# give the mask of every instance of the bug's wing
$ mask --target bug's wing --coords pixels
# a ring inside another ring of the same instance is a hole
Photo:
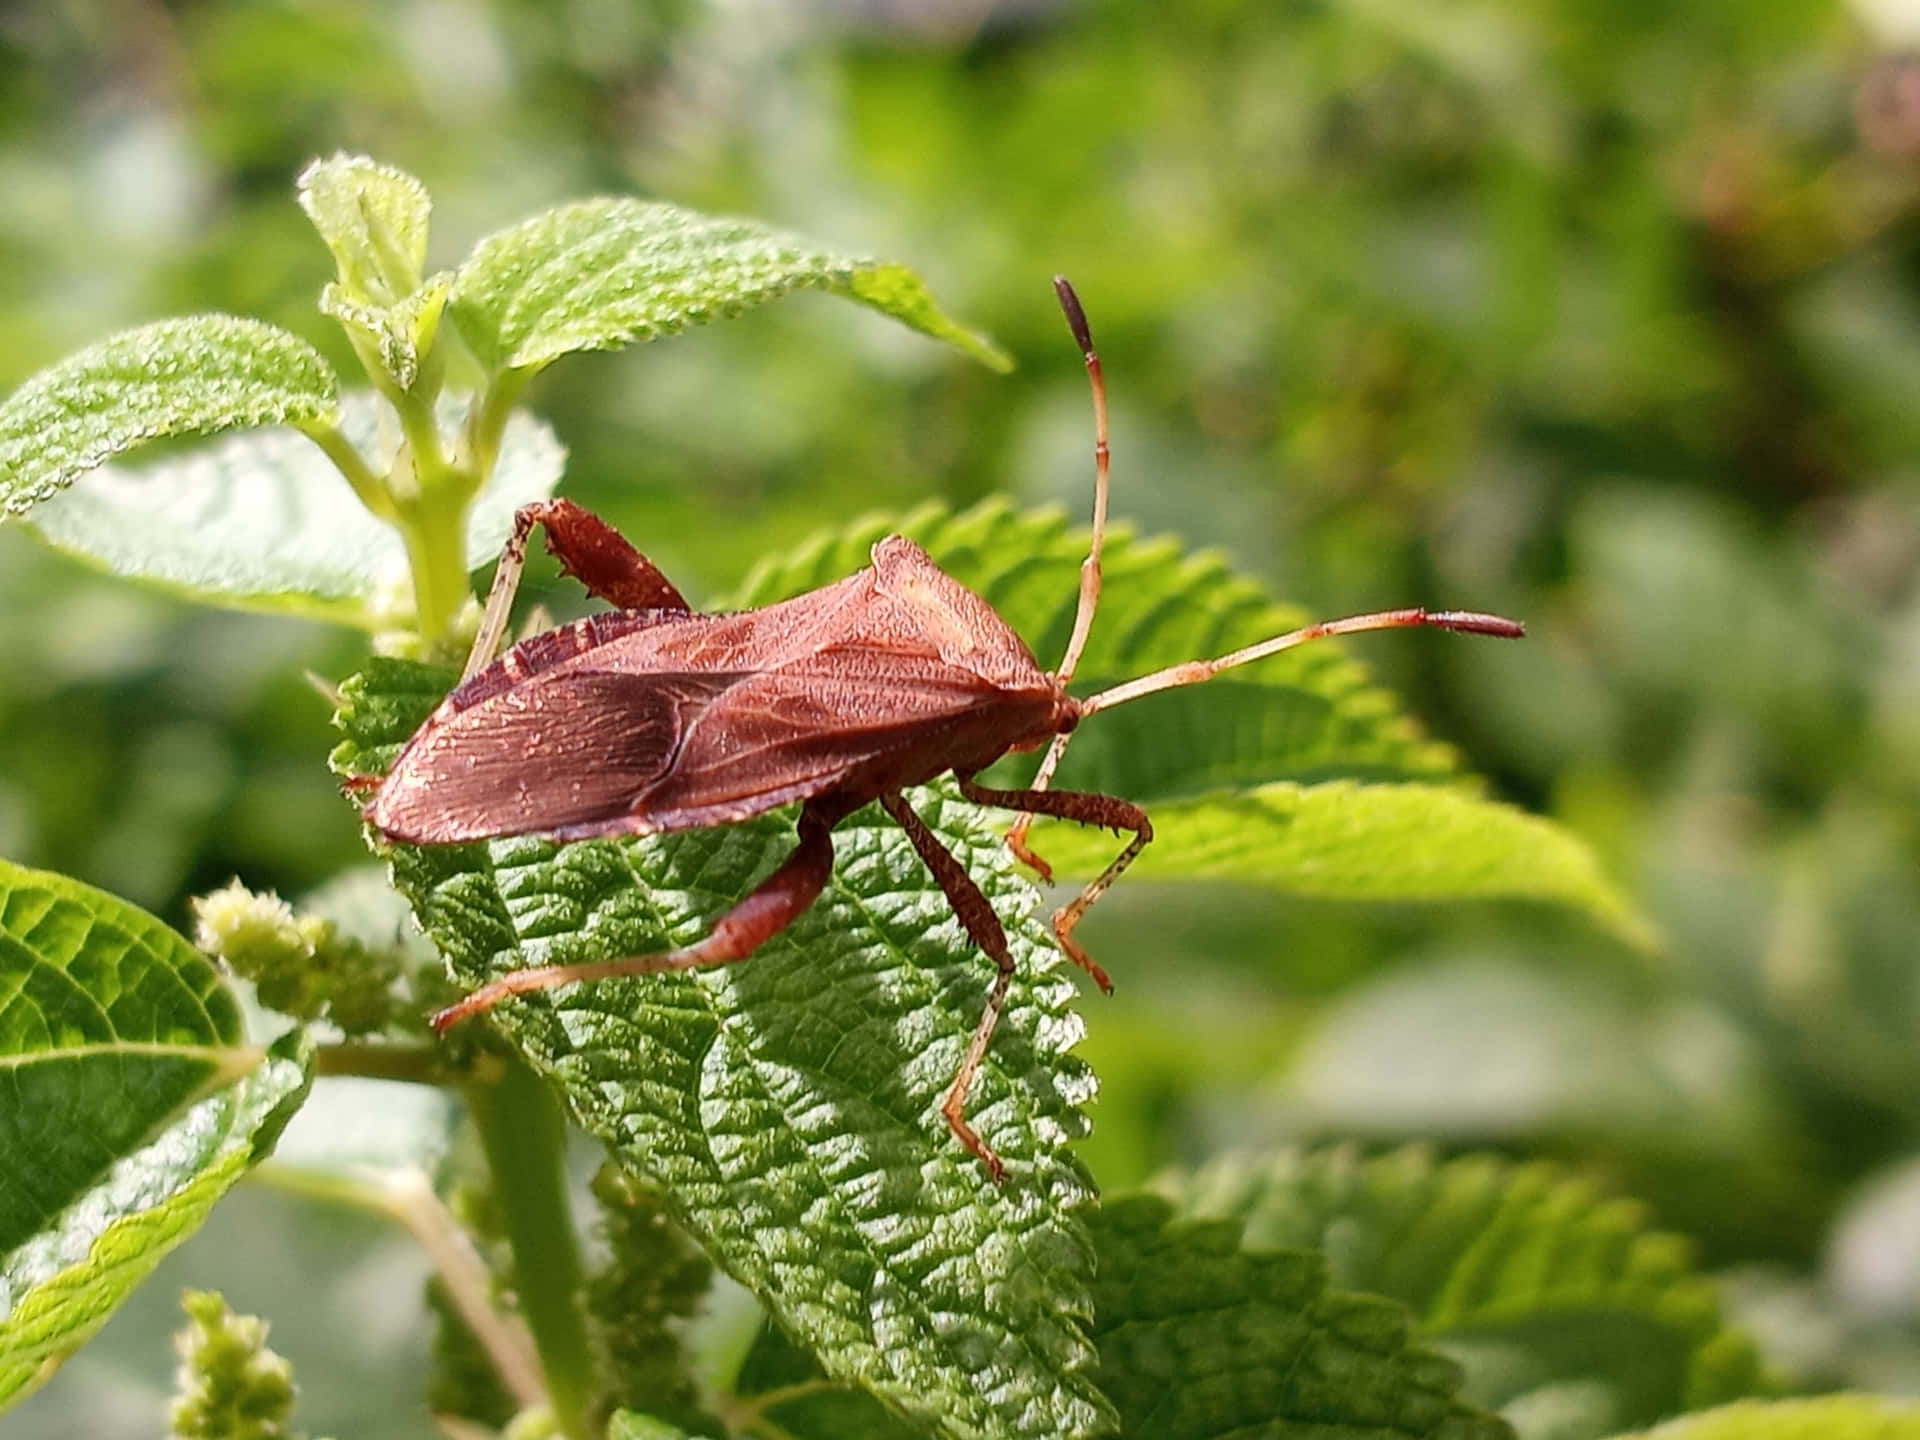
[[[432,844],[591,827],[598,833],[653,829],[632,814],[645,793],[673,770],[684,736],[700,715],[742,677],[729,674],[636,674],[601,668],[549,673],[490,695],[466,708],[442,711],[408,742],[365,813],[374,826],[393,840]]]

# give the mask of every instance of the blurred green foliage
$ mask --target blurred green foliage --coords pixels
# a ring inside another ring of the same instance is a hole
[[[1145,531],[1179,530],[1318,612],[1420,602],[1503,610],[1531,622],[1524,646],[1371,641],[1366,658],[1506,796],[1554,815],[1592,841],[1669,938],[1651,961],[1570,920],[1512,909],[1382,910],[1131,884],[1081,932],[1131,956],[1082,1049],[1105,1081],[1087,1160],[1109,1187],[1232,1144],[1335,1133],[1554,1154],[1609,1177],[1751,1280],[1755,1319],[1788,1377],[1920,1389],[1920,1201],[1870,1184],[1920,1142],[1920,139],[1920,14],[1910,0],[1503,0],[1083,0],[664,0],[334,0],[74,0],[0,14],[0,390],[108,330],[196,308],[259,315],[350,361],[312,304],[331,267],[288,191],[312,155],[364,149],[422,176],[436,197],[434,265],[535,207],[591,192],[654,194],[902,258],[1021,361],[1002,379],[858,312],[807,299],[617,358],[568,360],[529,395],[573,451],[567,492],[610,517],[697,598],[735,588],[759,555],[866,509],[1003,492],[1084,509],[1090,469],[1084,381],[1045,284],[1065,270],[1085,298],[1113,387],[1116,513]],[[200,612],[90,575],[8,529],[0,545],[0,854],[82,877],[184,922],[186,896],[230,879],[299,894],[362,854],[324,766],[328,707],[299,677],[352,669],[361,637],[305,622]],[[312,1394],[306,1423],[374,1435],[364,1396]],[[13,1421],[58,1434],[80,1399],[63,1379]],[[1847,1248],[1869,1219],[1890,1240]]]

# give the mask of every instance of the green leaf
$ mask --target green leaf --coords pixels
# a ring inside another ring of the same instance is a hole
[[[912,271],[871,258],[823,251],[799,237],[749,221],[708,217],[664,203],[606,196],[551,209],[483,240],[456,274],[449,312],[461,334],[489,370],[536,370],[569,352],[613,348],[677,332],[689,326],[736,314],[797,289],[821,289],[853,299],[959,348],[999,370],[1010,363],[995,345],[947,318]]]
[[[343,476],[307,437],[294,430],[272,429],[234,436],[138,471],[105,468],[39,507],[28,522],[49,543],[110,572],[231,608],[298,613],[376,631],[397,624],[407,593],[408,559],[399,533],[364,508]],[[499,462],[468,516],[467,556],[473,568],[492,563],[510,531],[517,506],[552,494],[564,469],[565,451],[544,422],[517,410],[508,422]],[[400,436],[382,400],[362,390],[342,397],[339,424],[347,439],[382,472],[390,465]],[[440,402],[440,422],[450,429],[462,420],[471,397],[449,395]]]
[[[904,835],[875,808],[860,812],[836,830],[837,874],[817,904],[741,966],[564,988],[502,1003],[491,1019],[564,1092],[581,1123],[667,1193],[677,1219],[841,1379],[863,1385],[946,1436],[1091,1436],[1111,1417],[1085,1373],[1093,1357],[1083,1333],[1092,1260],[1077,1212],[1092,1194],[1066,1143],[1082,1132],[1092,1076],[1067,1054],[1082,1028],[1069,1007],[1075,988],[1034,913],[1039,896],[1014,874],[1000,833],[982,814],[935,789],[911,799],[980,884],[1006,924],[1018,967],[1005,1014],[969,1105],[970,1117],[1009,1164],[1009,1182],[996,1187],[944,1126],[938,1111],[992,979]],[[392,853],[395,880],[465,986],[529,965],[649,953],[693,940],[792,849],[789,811],[717,830],[566,846],[531,838]],[[436,703],[447,672],[384,661],[346,683],[339,765],[378,765]]]
[[[304,341],[264,322],[217,313],[162,321],[114,335],[32,376],[0,408],[0,517],[23,514],[117,454],[162,437],[211,433],[228,429],[328,421],[336,413],[338,382],[323,358]]]
[[[1647,1440],[1920,1440],[1920,1405],[1909,1398],[1861,1394],[1837,1394],[1808,1399],[1740,1403],[1676,1419],[1651,1431],[1639,1432]],[[1639,1436],[1621,1436],[1618,1440],[1639,1440]]]
[[[337,154],[329,159],[312,161],[297,179],[298,200],[336,259],[343,300],[386,307],[409,298],[420,288],[428,237],[431,202],[425,187],[413,175],[363,156]]]
[[[1713,1284],[1692,1269],[1686,1241],[1649,1229],[1640,1206],[1597,1195],[1589,1185],[1546,1164],[1516,1166],[1477,1156],[1442,1165],[1417,1149],[1366,1161],[1347,1148],[1221,1160],[1173,1186],[1185,1214],[1244,1222],[1249,1246],[1317,1250],[1326,1256],[1336,1285],[1392,1297],[1414,1311],[1422,1337],[1466,1367],[1466,1397],[1503,1413],[1522,1434],[1577,1440],[1752,1394],[1760,1384],[1757,1354],[1744,1336],[1723,1326]]]
[[[1453,751],[1426,738],[1337,643],[1315,643],[1192,689],[1167,692],[1092,718],[1076,734],[1058,776],[1060,788],[1096,790],[1151,804],[1279,780],[1315,781],[1331,778],[1444,780],[1457,775]],[[1019,512],[997,498],[956,515],[934,506],[900,517],[870,517],[759,565],[728,607],[760,606],[825,584],[866,565],[873,542],[896,530],[920,543],[943,569],[984,597],[1048,666],[1058,663],[1071,630],[1088,535],[1055,511]],[[1171,538],[1139,540],[1123,527],[1110,532],[1104,552],[1101,606],[1074,687],[1081,694],[1161,667],[1225,652],[1297,627],[1311,617],[1280,604],[1212,552],[1186,552]],[[1437,635],[1434,643],[1464,643]]]
[[[0,1253],[11,1251],[41,1232],[115,1164],[143,1144],[192,1101],[256,1069],[262,1052],[244,1040],[238,1006],[211,961],[166,926],[125,902],[73,880],[0,862],[0,1074],[4,1074],[8,1103],[0,1112]]]
[[[1155,840],[1131,872],[1140,878],[1237,880],[1320,898],[1367,901],[1498,899],[1556,903],[1582,909],[1628,943],[1649,949],[1655,935],[1604,875],[1584,842],[1552,822],[1460,790],[1417,784],[1362,784],[1341,781],[1309,786],[1280,783],[1241,793],[1154,806]],[[1095,874],[1118,849],[1112,838],[1100,832],[1050,821],[1035,827],[1032,842],[1036,850],[1066,874]]]
[[[1450,1440],[1499,1440],[1507,1428],[1456,1398],[1460,1374],[1452,1362],[1408,1346],[1408,1315],[1392,1301],[1329,1289],[1326,1264],[1309,1250],[1255,1250],[1242,1241],[1240,1224],[1230,1221],[1174,1222],[1172,1208],[1157,1197],[1131,1196],[1110,1202],[1090,1220],[1098,1255],[1095,1337],[1100,1349],[1099,1383],[1119,1408],[1125,1436],[1156,1440],[1272,1440],[1303,1433],[1361,1437],[1446,1437]]]
[[[762,1324],[733,1383],[736,1395],[776,1433],[797,1440],[919,1440],[929,1432],[886,1409],[869,1393],[832,1382],[812,1354],[791,1340],[775,1323]]]
[[[293,1032],[272,1047],[266,1059],[246,1078],[198,1103],[153,1140],[112,1163],[87,1192],[57,1214],[30,1240],[0,1257],[0,1407],[12,1402],[49,1377],[62,1361],[89,1338],[173,1247],[191,1235],[223,1194],[270,1151],[281,1127],[302,1101],[310,1074],[310,1053],[303,1032]]]
[[[688,1440],[687,1432],[664,1420],[626,1410],[615,1413],[608,1425],[608,1440]]]

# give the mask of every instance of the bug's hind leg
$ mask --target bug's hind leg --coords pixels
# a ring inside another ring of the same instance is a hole
[[[970,774],[956,775],[963,795],[977,803],[1038,815],[1061,818],[1117,831],[1130,830],[1134,836],[1118,855],[1072,902],[1056,911],[1052,919],[1055,936],[1063,951],[1092,977],[1102,990],[1110,994],[1113,987],[1108,975],[1071,935],[1084,915],[1153,838],[1152,824],[1144,809],[1117,797],[1081,792],[1041,790],[1004,790],[977,785]]]
[[[623,609],[651,609],[687,612],[690,608],[679,591],[654,564],[605,521],[569,499],[557,499],[525,505],[516,512],[513,529],[502,551],[481,623],[463,675],[466,679],[488,664],[500,648],[525,560],[526,544],[535,524],[546,527],[548,550],[560,560],[563,570],[581,581],[591,594]]]
[[[899,793],[880,796],[880,803],[905,832],[942,889],[961,924],[975,944],[997,963],[998,971],[980,1019],[940,1110],[954,1136],[984,1164],[996,1184],[1005,1180],[1005,1164],[965,1119],[965,1104],[1004,1007],[1015,965],[1002,925],[990,902],[955,856],[932,833]]]
[[[736,963],[749,957],[760,945],[792,923],[811,906],[830,877],[833,861],[831,828],[846,812],[815,801],[802,810],[797,847],[769,877],[716,921],[706,937],[692,945],[663,953],[572,965],[547,966],[511,972],[483,986],[432,1017],[431,1024],[439,1034],[511,996],[565,984],[624,976],[687,970]]]

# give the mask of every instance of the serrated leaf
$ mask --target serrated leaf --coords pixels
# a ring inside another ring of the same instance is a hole
[[[1457,774],[1453,751],[1426,738],[1340,645],[1319,642],[1191,689],[1167,692],[1092,718],[1077,732],[1056,781],[1061,788],[1096,790],[1151,804],[1279,780],[1315,781],[1332,778],[1447,780]],[[1018,512],[999,499],[956,514],[928,506],[903,517],[871,517],[759,565],[728,606],[760,606],[825,584],[866,565],[872,543],[896,530],[920,543],[943,569],[984,597],[1048,666],[1058,663],[1071,630],[1087,536],[1056,511]],[[1182,661],[1216,655],[1305,624],[1305,613],[1276,604],[1259,585],[1235,573],[1218,553],[1186,551],[1170,537],[1140,540],[1121,526],[1106,540],[1102,603],[1073,689],[1080,694]],[[1438,635],[1434,643],[1463,643]]]
[[[420,287],[428,240],[431,200],[422,182],[405,172],[362,156],[340,154],[310,163],[297,180],[298,200],[336,259],[344,300],[383,308],[407,299]]]
[[[820,289],[858,301],[933,337],[955,345],[998,370],[1009,364],[998,347],[947,318],[912,271],[868,257],[826,251],[801,238],[751,221],[708,217],[669,204],[608,196],[560,206],[485,238],[457,272],[449,311],[462,336],[489,370],[535,370],[570,352],[620,347],[735,314],[799,288]]]
[[[310,1053],[303,1033],[293,1032],[275,1045],[260,1065],[245,1078],[195,1105],[149,1143],[116,1161],[84,1195],[61,1211],[33,1238],[0,1258],[0,1408],[13,1402],[50,1376],[60,1363],[95,1332],[169,1251],[196,1231],[218,1199],[270,1150],[281,1126],[300,1103],[310,1074]]]
[[[341,474],[307,437],[291,429],[271,429],[233,436],[136,472],[108,466],[38,508],[28,522],[48,542],[110,572],[231,608],[298,613],[372,630],[395,624],[393,596],[406,594],[407,558],[400,534],[366,510]],[[543,421],[517,410],[508,421],[497,466],[468,515],[467,555],[475,568],[492,562],[509,533],[517,506],[552,494],[564,469],[565,450]],[[343,396],[338,425],[349,441],[381,471],[389,465],[400,438],[381,401],[369,391]],[[442,426],[458,425],[471,397],[444,396],[439,413]]]
[[[1139,878],[1236,880],[1319,898],[1365,901],[1504,899],[1562,904],[1583,910],[1629,944],[1650,949],[1656,942],[1653,933],[1606,877],[1583,842],[1553,822],[1455,788],[1339,781],[1310,786],[1285,783],[1152,807],[1155,838],[1131,873]],[[1110,835],[1048,821],[1033,831],[1033,847],[1065,874],[1095,874],[1118,849]]]
[[[1171,1186],[1186,1214],[1243,1221],[1249,1246],[1316,1250],[1326,1256],[1335,1284],[1397,1299],[1414,1311],[1422,1338],[1461,1362],[1467,1372],[1466,1397],[1505,1414],[1522,1434],[1578,1440],[1754,1393],[1760,1382],[1756,1353],[1744,1336],[1723,1326],[1713,1284],[1691,1268],[1689,1246],[1678,1237],[1650,1230],[1637,1204],[1598,1196],[1589,1185],[1546,1164],[1519,1166],[1476,1156],[1441,1165],[1419,1150],[1364,1161],[1349,1149],[1224,1159]]]
[[[1920,1404],[1906,1397],[1859,1394],[1837,1394],[1808,1399],[1740,1403],[1683,1417],[1634,1436],[1620,1436],[1617,1440],[1920,1440]]]
[[[1091,1187],[1067,1150],[1093,1079],[1067,1052],[1081,1032],[1063,964],[1034,915],[1038,895],[1014,875],[998,830],[940,790],[914,792],[913,803],[979,882],[1006,925],[1019,970],[968,1112],[1009,1165],[1009,1183],[997,1188],[944,1127],[938,1108],[984,1002],[992,968],[968,945],[944,897],[901,832],[871,807],[835,831],[838,867],[826,894],[797,922],[739,967],[564,988],[501,1004],[491,1019],[563,1091],[582,1124],[668,1193],[678,1221],[820,1356],[834,1377],[864,1386],[943,1436],[1069,1436],[1100,1434],[1110,1415],[1085,1374],[1093,1356],[1083,1334],[1091,1260],[1078,1212]],[[793,848],[790,811],[721,829],[561,847],[538,838],[392,852],[395,879],[464,986],[525,966],[647,953],[692,941]],[[437,701],[447,673],[386,661],[347,682],[340,765],[379,764]]]
[[[163,321],[120,333],[86,348],[28,379],[0,408],[0,516],[24,514],[115,455],[155,439],[269,425],[293,425],[330,419],[336,411],[338,382],[322,357],[301,339],[261,321],[209,313]]]
[[[262,1054],[243,1037],[239,1007],[211,962],[173,931],[132,905],[77,881],[0,861],[0,1068],[8,1104],[0,1110],[0,1253],[12,1250],[39,1233],[115,1164],[144,1143],[191,1101],[255,1069]]]
[[[1240,1224],[1232,1221],[1174,1221],[1172,1207],[1156,1197],[1130,1196],[1109,1203],[1089,1220],[1098,1256],[1094,1334],[1100,1349],[1099,1382],[1121,1413],[1124,1436],[1156,1440],[1269,1440],[1302,1433],[1363,1437],[1446,1437],[1450,1440],[1498,1440],[1507,1427],[1458,1399],[1459,1371],[1451,1362],[1408,1345],[1408,1313],[1392,1301],[1329,1289],[1325,1263],[1309,1250],[1258,1250],[1243,1243]]]

